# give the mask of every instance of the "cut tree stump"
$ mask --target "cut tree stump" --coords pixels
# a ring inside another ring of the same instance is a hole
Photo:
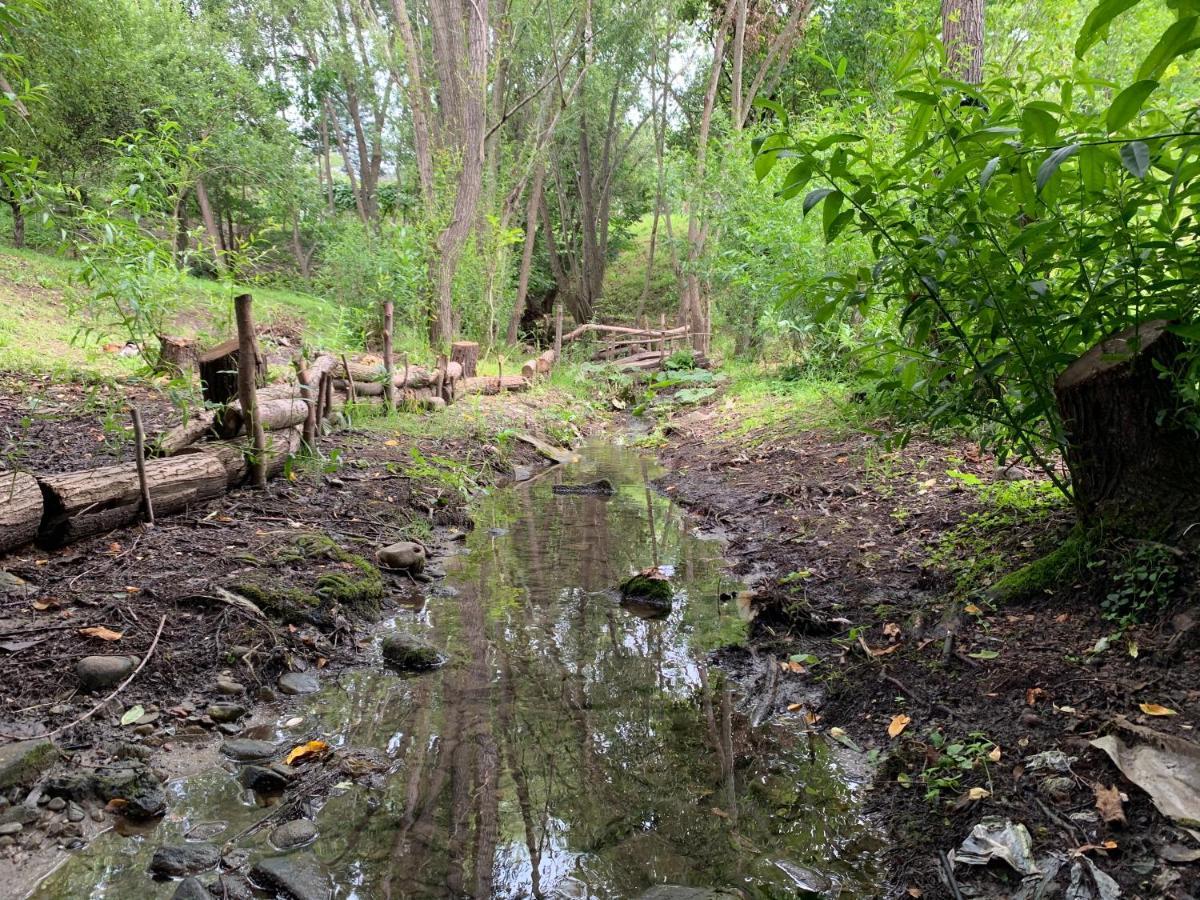
[[[475,377],[479,354],[479,344],[471,341],[458,341],[451,344],[451,362],[457,362],[462,368],[462,377],[468,378]]]
[[[0,554],[31,541],[37,534],[43,515],[43,497],[37,481],[32,475],[20,472],[0,471]]]
[[[1181,408],[1174,377],[1183,374],[1185,343],[1167,330],[1169,322],[1157,319],[1126,330],[1096,345],[1074,362],[1056,380],[1055,393],[1066,436],[1066,461],[1071,473],[1075,505],[1084,526],[1104,525],[1106,533],[1125,534],[1144,538],[1169,537],[1200,520],[1200,436],[1174,415]]]
[[[164,371],[169,371],[182,375],[189,375],[196,366],[198,350],[195,340],[181,337],[165,335],[159,335],[160,346],[159,361],[159,368]]]
[[[60,546],[82,537],[130,524],[141,516],[141,495],[136,464],[127,464],[46,477],[39,479],[45,504],[44,516],[38,536],[39,543],[51,547]],[[190,504],[220,495],[226,490],[226,470],[217,458],[209,454],[197,453],[147,461],[145,467],[147,483],[155,510],[161,516],[180,511]]]
[[[225,342],[199,355],[197,361],[201,382],[202,395],[206,401],[217,404],[225,404],[237,399],[237,376],[239,352],[238,339]],[[266,384],[266,369],[261,359],[256,355],[255,381],[260,387]]]

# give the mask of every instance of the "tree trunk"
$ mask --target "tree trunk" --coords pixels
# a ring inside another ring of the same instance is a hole
[[[453,342],[451,349],[451,360],[460,364],[463,377],[475,377],[479,352],[479,344],[474,342],[466,341]]]
[[[0,471],[0,554],[27,543],[36,536],[43,517],[43,495],[35,478],[29,474],[18,472]]]
[[[1103,525],[1107,532],[1142,537],[1177,537],[1180,531],[1200,519],[1200,434],[1174,417],[1181,405],[1173,383],[1186,369],[1184,341],[1166,330],[1168,323],[1158,319],[1124,331],[1092,348],[1068,367],[1055,382],[1055,393],[1066,436],[1066,461],[1071,473],[1074,499],[1081,522],[1088,527]]]
[[[12,233],[13,247],[17,249],[23,249],[25,245],[25,218],[23,208],[21,202],[16,199],[8,199],[6,201],[10,208],[12,217]]]
[[[532,264],[533,253],[538,225],[539,201],[543,187],[544,175],[544,165],[539,163],[535,170],[527,204],[526,217],[526,231],[522,257],[519,271],[518,288],[507,331],[507,341],[510,345],[517,343],[520,322],[525,310]]]
[[[45,515],[38,541],[47,546],[59,546],[79,538],[135,522],[141,515],[141,493],[137,467],[134,463],[40,478],[45,504]],[[188,505],[222,494],[226,487],[226,471],[214,456],[197,454],[148,461],[144,467],[153,505],[159,516],[182,510]]]
[[[222,240],[219,226],[202,177],[197,176],[195,184],[196,196],[206,231],[211,241],[214,263],[219,272],[225,270],[225,262],[222,250]]]
[[[202,455],[217,459],[224,469],[226,489],[232,490],[244,482],[249,472],[248,457],[251,449],[245,438],[207,443],[185,449],[180,456]],[[302,435],[300,429],[292,428],[267,434],[265,457],[265,469],[268,477],[275,477],[282,472],[288,458],[295,455],[299,450],[302,443]]]
[[[383,392],[385,405],[388,413],[394,412],[396,403],[395,396],[395,374],[392,344],[393,340],[394,314],[393,301],[386,301],[384,305],[383,338],[383,361],[384,375]]]
[[[237,339],[224,342],[200,355],[197,359],[203,397],[206,401],[217,404],[225,404],[237,398],[237,377],[239,357],[239,345]],[[265,383],[266,369],[256,357],[256,380],[260,383]]]
[[[942,40],[947,56],[947,71],[950,76],[970,84],[981,84],[984,56],[985,0],[942,0]]]

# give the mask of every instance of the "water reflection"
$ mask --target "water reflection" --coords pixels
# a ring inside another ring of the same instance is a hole
[[[803,734],[778,726],[751,730],[719,672],[705,665],[705,651],[740,637],[744,627],[733,604],[721,604],[722,572],[718,546],[690,534],[676,509],[647,485],[654,472],[643,458],[619,447],[595,446],[577,464],[483,499],[466,552],[450,562],[447,592],[430,600],[423,611],[402,613],[399,625],[426,633],[452,660],[443,670],[405,679],[373,668],[346,673],[300,713],[334,746],[382,748],[391,762],[386,777],[339,787],[315,816],[322,835],[310,850],[330,873],[338,898],[467,897],[634,897],[658,883],[739,889],[749,896],[794,896],[795,880],[786,869],[812,869],[841,887],[844,896],[869,896],[870,880],[863,832],[844,784],[821,753],[813,760]],[[176,790],[172,819],[148,840],[103,839],[46,883],[40,896],[119,897],[154,893],[144,865],[153,846],[201,820],[231,819],[230,836],[263,812],[245,807],[231,778],[221,771],[188,781]],[[610,589],[633,572],[652,565],[673,566],[677,601],[664,619],[644,620],[622,609]],[[584,483],[600,477],[619,487],[615,497],[554,495],[554,482]],[[271,852],[260,834],[246,841],[253,853]]]

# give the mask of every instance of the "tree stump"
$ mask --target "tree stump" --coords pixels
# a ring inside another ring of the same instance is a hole
[[[1071,473],[1075,503],[1081,522],[1087,527],[1103,525],[1107,532],[1148,537],[1171,535],[1200,520],[1200,436],[1176,415],[1180,406],[1174,378],[1182,373],[1184,341],[1167,330],[1169,323],[1158,319],[1124,331],[1096,345],[1071,364],[1056,380],[1055,392],[1066,438],[1066,461]]]
[[[238,398],[238,386],[239,344],[237,339],[232,339],[217,346],[198,356],[197,361],[202,387],[202,395],[206,401],[218,404],[225,404]],[[261,386],[266,384],[266,368],[260,356],[255,353],[255,383]]]
[[[159,359],[158,363],[160,370],[181,375],[189,375],[195,367],[198,353],[196,342],[192,339],[166,335],[159,335],[160,347]]]
[[[479,343],[467,341],[458,341],[451,344],[451,361],[459,363],[462,368],[462,377],[471,378],[476,376],[476,372],[479,353]]]
[[[0,554],[28,542],[34,538],[41,522],[43,511],[43,496],[35,477],[25,473],[0,470]]]

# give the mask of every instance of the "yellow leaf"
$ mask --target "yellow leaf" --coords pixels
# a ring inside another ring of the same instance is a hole
[[[911,718],[904,714],[897,714],[892,719],[887,730],[889,737],[894,738],[898,736],[911,722]]]
[[[384,446],[391,447],[395,447],[399,445],[399,441],[391,439],[384,442]]]
[[[323,753],[329,749],[328,744],[320,740],[311,740],[292,749],[285,758],[285,764],[291,765],[296,761],[306,757]]]
[[[126,586],[125,591],[130,594],[136,594],[141,592],[141,588],[134,586]]]
[[[1138,706],[1144,714],[1151,716],[1173,716],[1179,714],[1175,710],[1158,704],[1150,703],[1143,703]]]
[[[918,887],[912,886],[907,889],[907,894],[911,897],[915,898],[919,898],[923,896],[923,891]]]
[[[102,626],[80,628],[79,633],[85,636],[92,637],[107,641],[116,641],[122,638],[123,634]]]
[[[983,800],[990,796],[990,792],[982,787],[973,787],[968,792],[968,798],[973,801]]]
[[[966,613],[977,616],[982,614],[982,609],[975,604],[972,603],[967,605],[963,608]]]
[[[787,711],[794,712],[802,709],[803,705],[799,703],[792,703],[787,706]]]
[[[993,762],[999,762],[1001,758],[1001,749],[997,746],[990,751],[988,755],[989,759]]]
[[[800,674],[805,671],[804,667],[800,663],[793,661],[789,661],[787,664],[788,670],[793,673]]]

